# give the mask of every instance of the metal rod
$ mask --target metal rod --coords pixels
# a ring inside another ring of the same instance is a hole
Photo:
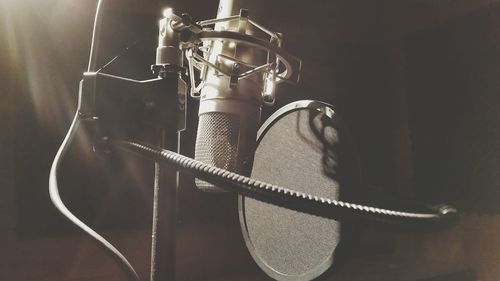
[[[197,22],[198,25],[204,26],[218,23],[230,21],[239,19],[240,17],[239,15],[235,15],[233,16],[228,16],[230,17],[212,19],[201,21]]]
[[[176,170],[170,167],[161,166],[159,162],[155,162],[154,186],[153,205],[152,238],[151,251],[151,266],[150,281],[171,281],[175,280],[176,257],[176,233],[177,211],[177,174]],[[170,126],[164,126],[157,134],[157,141],[159,146],[164,148],[177,149],[178,142],[177,137],[177,129]],[[178,74],[174,72],[168,74],[162,79],[167,79],[171,80],[168,87],[165,91],[166,94],[177,93],[178,87]],[[173,140],[174,133],[176,138]]]

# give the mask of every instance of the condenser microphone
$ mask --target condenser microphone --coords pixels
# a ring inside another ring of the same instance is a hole
[[[200,91],[199,118],[195,150],[195,159],[214,166],[245,175],[249,175],[252,166],[263,101],[262,93],[264,84],[263,75],[255,75],[246,79],[236,79],[235,77],[249,70],[251,65],[258,65],[265,64],[267,59],[267,53],[235,42],[221,41],[211,41],[206,58],[209,63],[219,68],[207,68],[203,78],[203,86]],[[230,31],[242,34],[251,34],[252,30],[250,25],[244,19],[215,23],[214,31]],[[233,2],[220,0],[217,19],[227,18],[234,13]],[[197,179],[195,183],[198,188],[205,191],[223,191],[212,184]],[[240,16],[245,17],[246,10],[242,10]]]
[[[281,48],[282,35],[267,29],[249,18],[247,10],[241,9],[236,15],[237,0],[220,0],[217,18],[194,23],[188,14],[178,15],[170,14],[171,22],[170,26],[176,31],[181,33],[182,47],[188,61],[191,96],[199,100],[199,118],[195,149],[195,159],[204,163],[248,176],[251,170],[255,151],[257,130],[259,126],[262,106],[274,104],[276,85],[283,82],[298,83],[302,61],[289,54]],[[212,184],[196,179],[195,184],[201,191],[223,191]]]

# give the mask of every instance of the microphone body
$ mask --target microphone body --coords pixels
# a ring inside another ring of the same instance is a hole
[[[208,68],[202,74],[203,86],[200,92],[199,119],[195,151],[195,159],[214,166],[245,175],[249,175],[252,167],[256,144],[256,136],[260,121],[262,103],[262,94],[264,80],[263,75],[257,75],[239,80],[233,76],[223,75],[213,68]],[[208,46],[209,52],[206,56],[207,60],[214,65],[233,75],[240,74],[247,70],[247,65],[257,65],[265,63],[267,59],[267,54],[261,50],[233,42],[225,42],[217,40]],[[235,31],[246,34],[254,34],[247,21],[241,21],[215,23],[215,30]],[[224,18],[239,12],[235,7],[234,2],[220,0],[217,18]],[[195,183],[200,190],[218,192],[223,190],[209,183],[196,179]]]

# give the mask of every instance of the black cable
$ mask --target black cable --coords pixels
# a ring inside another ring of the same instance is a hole
[[[91,41],[91,45],[87,72],[92,72],[96,71],[97,67],[97,51],[99,43],[100,37],[102,17],[102,0],[98,0],[95,17],[94,21],[92,37]]]
[[[116,55],[101,67],[95,72],[101,72],[108,67],[119,58],[125,54],[127,52],[133,47],[141,41],[141,39],[139,39],[129,44],[124,48]]]
[[[77,131],[81,121],[79,113],[77,112],[69,129],[53,161],[50,172],[49,179],[49,192],[50,198],[57,210],[71,222],[88,235],[113,258],[126,274],[129,280],[138,281],[140,280],[136,272],[128,261],[116,248],[100,235],[75,216],[65,205],[60,197],[57,177],[60,164],[62,159],[66,153]]]
[[[79,127],[81,120],[80,109],[79,107],[74,117],[71,125],[63,141],[54,158],[51,168],[49,178],[49,193],[51,201],[60,213],[64,216],[72,223],[85,233],[89,235],[98,245],[108,253],[125,273],[128,279],[132,281],[140,281],[139,277],[134,269],[127,259],[113,245],[74,215],[65,205],[60,197],[57,177],[60,164],[62,159],[65,155]],[[94,22],[90,55],[89,59],[88,72],[92,72],[95,71],[97,61],[96,41],[98,40],[100,31],[101,13],[101,4],[102,0],[99,0],[97,5],[96,16]],[[78,95],[82,95],[81,91]]]
[[[134,152],[159,162],[174,166],[179,170],[190,172],[196,177],[216,185],[230,192],[236,192],[245,196],[276,205],[315,215],[332,219],[355,219],[359,217],[397,223],[404,222],[429,224],[431,226],[442,225],[447,222],[454,222],[458,216],[457,209],[447,205],[440,205],[429,208],[429,212],[414,212],[386,209],[352,203],[320,197],[256,180],[222,169],[208,165],[204,163],[164,149],[158,149],[134,142],[124,141],[112,141],[110,146],[124,150]]]

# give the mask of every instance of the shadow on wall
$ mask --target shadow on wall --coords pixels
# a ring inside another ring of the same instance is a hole
[[[410,125],[417,184],[420,195],[429,200],[454,203],[461,211],[500,214],[500,141],[500,120],[498,110],[500,106],[500,3],[495,3],[473,13],[452,20],[434,28],[415,33],[407,38]]]

